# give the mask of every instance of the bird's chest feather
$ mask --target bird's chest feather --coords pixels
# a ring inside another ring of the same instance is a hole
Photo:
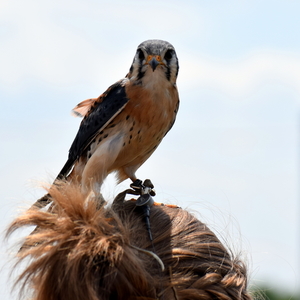
[[[100,146],[109,138],[116,135],[120,136],[123,140],[121,149],[115,149],[120,153],[122,158],[124,154],[126,158],[138,156],[153,152],[173,124],[176,116],[178,105],[178,96],[176,88],[172,87],[168,88],[160,89],[155,88],[151,90],[138,86],[131,85],[126,88],[126,94],[129,100],[121,113],[102,131],[98,135],[90,146],[87,152],[87,158]]]
[[[132,138],[134,138],[138,141],[144,141],[146,140],[151,144],[161,140],[172,125],[176,116],[178,101],[177,89],[172,86],[168,87],[160,87],[154,86],[150,89],[147,89],[141,86],[136,86],[132,85],[127,87],[126,92],[128,98],[130,99],[124,110],[127,119],[125,125],[125,126],[129,126],[129,133],[132,132]]]

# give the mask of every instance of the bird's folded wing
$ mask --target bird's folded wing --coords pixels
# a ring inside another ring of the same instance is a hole
[[[83,113],[84,117],[81,123],[76,136],[70,148],[68,160],[57,177],[62,178],[66,177],[72,168],[76,160],[81,156],[84,151],[92,142],[99,132],[101,132],[123,109],[129,100],[126,95],[124,81],[121,80],[111,86],[101,95],[98,98],[85,100],[77,105],[74,110],[78,112],[78,107],[80,116],[83,112],[79,110],[86,106]]]
[[[85,117],[86,115],[90,110],[93,105],[98,99],[99,98],[90,98],[92,99],[88,99],[81,102],[72,110],[72,115],[76,117]]]

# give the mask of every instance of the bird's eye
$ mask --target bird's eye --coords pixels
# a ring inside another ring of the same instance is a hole
[[[166,51],[164,58],[167,60],[171,60],[173,56],[174,50],[170,49]]]
[[[140,60],[144,60],[145,58],[143,51],[140,49],[137,50],[138,56],[138,57]]]

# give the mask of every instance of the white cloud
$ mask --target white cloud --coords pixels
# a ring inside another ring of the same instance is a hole
[[[118,79],[125,75],[130,66],[134,51],[132,47],[140,33],[148,36],[153,34],[157,36],[161,32],[170,37],[175,37],[177,32],[185,32],[185,37],[197,30],[197,39],[209,29],[204,30],[207,19],[198,11],[199,16],[195,19],[195,13],[188,7],[174,6],[174,10],[170,11],[167,3],[158,8],[153,4],[145,10],[144,5],[134,2],[123,5],[118,1],[108,4],[102,2],[94,3],[92,7],[86,2],[80,0],[74,1],[11,1],[5,0],[0,3],[1,30],[0,65],[1,65],[0,82],[8,89],[21,82],[26,78],[37,78],[53,84],[64,84],[88,81],[93,84],[97,84],[101,79],[109,77],[113,81]],[[277,82],[292,87],[300,94],[300,56],[296,53],[275,51],[271,49],[257,48],[257,51],[247,53],[238,59],[225,61],[211,57],[205,57],[198,52],[197,56],[180,49],[180,85],[217,89],[238,98],[254,91],[264,84]],[[111,44],[118,45],[116,39],[122,39],[122,56],[116,55],[118,49],[112,49]],[[153,22],[153,18],[157,20],[165,20],[165,25],[162,32],[162,22]],[[127,33],[131,35],[131,39],[124,39]],[[197,52],[197,42],[192,49]],[[143,24],[140,28],[135,24]],[[116,9],[117,2],[120,9]],[[120,24],[125,24],[120,29]]]
[[[119,3],[119,9],[113,3],[107,4],[101,2],[93,4],[94,10],[85,1],[46,1],[40,2],[33,0],[27,1],[2,2],[0,12],[2,32],[0,54],[0,63],[2,71],[0,73],[0,81],[8,90],[26,78],[37,78],[52,84],[66,84],[87,81],[95,85],[103,78],[111,78],[112,82],[122,78],[127,73],[134,55],[135,48],[145,37],[152,38],[163,38],[179,30],[188,30],[188,25],[184,23],[179,8],[172,12],[166,4],[158,9],[152,5],[145,10],[144,5],[134,2],[126,5]],[[166,26],[162,32],[162,22],[153,22],[153,18],[157,20],[164,20],[173,26]],[[144,24],[140,27],[136,24]],[[139,36],[144,36],[140,40]],[[122,43],[122,47],[118,46]]]
[[[3,18],[3,25],[10,32],[10,36],[4,40],[0,49],[0,63],[4,72],[0,72],[0,79],[4,85],[18,83],[28,77],[41,79],[48,82],[61,84],[78,80],[81,75],[79,70],[84,70],[85,66],[93,63],[93,59],[99,55],[94,47],[77,34],[62,27],[57,23],[53,22],[47,13],[51,8],[44,6],[29,5],[27,1],[28,7],[24,7],[24,11],[12,6],[7,7],[8,13],[13,13],[9,10],[14,10],[14,16],[17,20],[17,23],[11,18]]]
[[[300,56],[294,53],[284,52],[276,52],[272,50],[261,50],[247,55],[242,58],[225,62],[211,58],[196,57],[190,56],[187,59],[183,57],[181,64],[182,65],[180,77],[181,82],[185,85],[217,89],[227,93],[234,97],[239,97],[244,96],[256,90],[262,85],[271,83],[274,84],[280,83],[288,86],[300,93]]]

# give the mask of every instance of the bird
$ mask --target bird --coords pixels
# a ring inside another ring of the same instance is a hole
[[[118,184],[129,177],[133,183],[139,181],[135,173],[140,166],[149,158],[172,127],[175,121],[179,106],[179,96],[176,82],[179,68],[178,59],[174,47],[167,41],[153,39],[144,41],[138,46],[131,66],[126,76],[112,85],[102,94],[98,97],[85,100],[79,103],[73,110],[73,114],[84,118],[81,122],[77,133],[69,151],[68,159],[53,183],[58,180],[65,180],[80,184],[83,193],[87,195],[92,192],[99,196],[103,181],[110,173],[115,172]],[[36,202],[38,206],[45,206],[49,201],[49,194],[41,198]]]

